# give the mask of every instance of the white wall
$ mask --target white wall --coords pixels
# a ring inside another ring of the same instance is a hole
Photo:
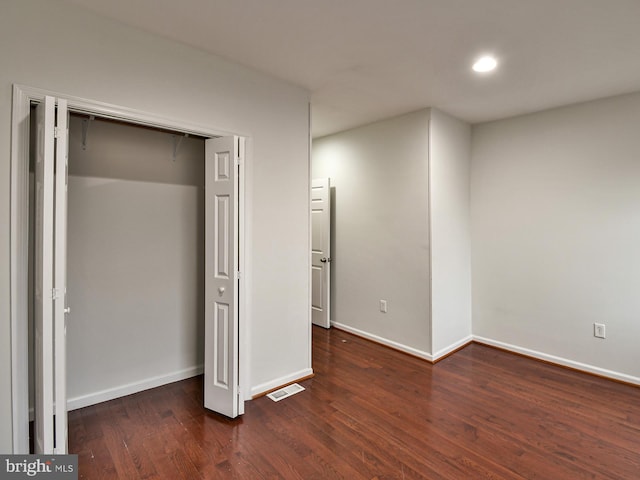
[[[254,268],[248,282],[251,354],[250,373],[252,386],[267,385],[299,373],[310,373],[309,238],[308,92],[194,49],[100,18],[61,1],[26,0],[18,2],[3,2],[0,18],[0,112],[0,192],[0,224],[8,226],[10,217],[10,137],[11,85],[17,83],[123,106],[190,123],[204,125],[249,136],[247,170],[248,252]],[[9,228],[0,229],[0,386],[0,452],[12,450],[10,321],[9,300]]]
[[[97,120],[91,122],[88,128],[86,149],[82,149],[82,125],[80,117],[72,117],[70,123],[68,249],[68,303],[72,312],[67,316],[68,394],[70,408],[76,408],[126,394],[157,384],[191,376],[201,371],[204,357],[204,276],[202,259],[204,252],[204,140],[191,137],[182,140],[175,161],[171,134],[150,129]]]
[[[432,353],[436,358],[471,340],[471,306],[470,211],[469,191],[470,181],[471,126],[435,109],[431,109],[431,118],[429,134],[430,158],[429,184],[431,232],[432,332]]]
[[[472,219],[473,326],[475,335],[548,356],[555,360],[640,383],[640,294],[640,134],[640,94],[631,94],[475,126],[473,130],[471,199]],[[604,341],[593,337],[593,322],[606,323],[607,337]]]
[[[429,278],[428,181],[428,144],[429,110],[423,110],[315,140],[313,141],[313,178],[331,177],[334,221],[332,256],[332,321],[344,327],[419,354],[429,355],[431,346],[429,315],[430,289]],[[388,314],[379,312],[379,299],[388,300]]]
[[[198,264],[202,251],[198,244],[199,215],[198,208],[200,193],[196,187],[102,178],[70,176],[69,181],[69,223],[68,302],[71,308],[68,318],[68,396],[70,409],[77,408],[147,388],[151,379],[160,384],[198,374],[203,362],[203,299]]]

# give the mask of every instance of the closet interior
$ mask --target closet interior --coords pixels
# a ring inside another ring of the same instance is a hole
[[[70,410],[201,373],[204,354],[204,138],[72,112],[69,119],[68,238],[67,303],[71,311],[67,316],[67,397]],[[34,379],[33,370],[33,305],[30,305],[30,405],[33,406]],[[30,214],[30,298],[33,298],[33,263],[34,213],[32,208]],[[32,199],[34,156],[32,152],[30,174]],[[36,142],[32,114],[31,145]]]

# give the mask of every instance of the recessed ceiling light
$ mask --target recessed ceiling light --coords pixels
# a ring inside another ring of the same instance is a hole
[[[496,59],[490,56],[484,56],[477,60],[473,65],[473,70],[480,73],[487,72],[491,71],[495,69],[497,65]]]

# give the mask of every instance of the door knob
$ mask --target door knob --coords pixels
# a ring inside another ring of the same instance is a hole
[[[66,307],[65,309],[64,307],[64,312],[65,314],[69,314],[71,310],[70,307]]]
[[[224,293],[225,292],[225,288],[223,287],[219,287],[218,290],[219,295],[222,296]]]
[[[320,259],[320,262],[324,263],[331,262],[331,258],[324,257]]]

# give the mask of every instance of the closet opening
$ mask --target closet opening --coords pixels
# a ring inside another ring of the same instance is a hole
[[[71,410],[202,373],[204,357],[204,255],[204,138],[93,116],[71,113],[69,117],[67,288],[67,388],[68,406]],[[34,399],[34,364],[30,361],[30,400]],[[33,294],[33,248],[30,248],[30,299]],[[33,199],[34,155],[30,155],[31,198]],[[33,309],[30,301],[30,344],[33,352]],[[33,200],[30,218],[30,246],[34,238]]]
[[[124,108],[72,97],[65,98],[36,88],[14,86],[12,133],[12,238],[11,287],[14,452],[30,452],[30,419],[56,434],[44,453],[65,453],[66,439],[59,441],[60,419],[66,427],[66,408],[72,410],[205,373],[204,407],[232,418],[245,412],[241,386],[249,382],[241,356],[247,333],[244,327],[244,275],[249,269],[244,260],[244,184],[245,138],[212,129]],[[42,304],[54,303],[54,324],[66,327],[66,341],[50,337],[54,354],[50,363],[42,360],[42,335],[35,335],[34,319],[42,319]],[[63,231],[56,222],[64,217],[66,238],[50,237],[56,246],[53,264],[43,270],[42,235],[47,237],[45,216],[53,215],[54,232]],[[49,141],[55,144],[53,161],[47,161],[54,178],[55,196],[36,195],[48,181],[42,167]],[[38,401],[43,387],[55,390],[53,418],[50,401]],[[58,245],[66,245],[65,262],[57,263]],[[39,280],[53,274],[53,287],[48,291]],[[58,161],[68,150],[68,170]],[[66,362],[58,363],[58,352],[65,351]],[[66,270],[64,289],[57,273]],[[58,215],[59,206],[65,204],[67,215]],[[66,388],[58,388],[58,379],[64,377]],[[64,365],[64,375],[58,375],[58,365]],[[66,399],[55,403],[59,391]],[[53,375],[53,380],[42,381],[43,376]],[[66,307],[58,312],[63,297]],[[61,202],[57,192],[65,192]]]

